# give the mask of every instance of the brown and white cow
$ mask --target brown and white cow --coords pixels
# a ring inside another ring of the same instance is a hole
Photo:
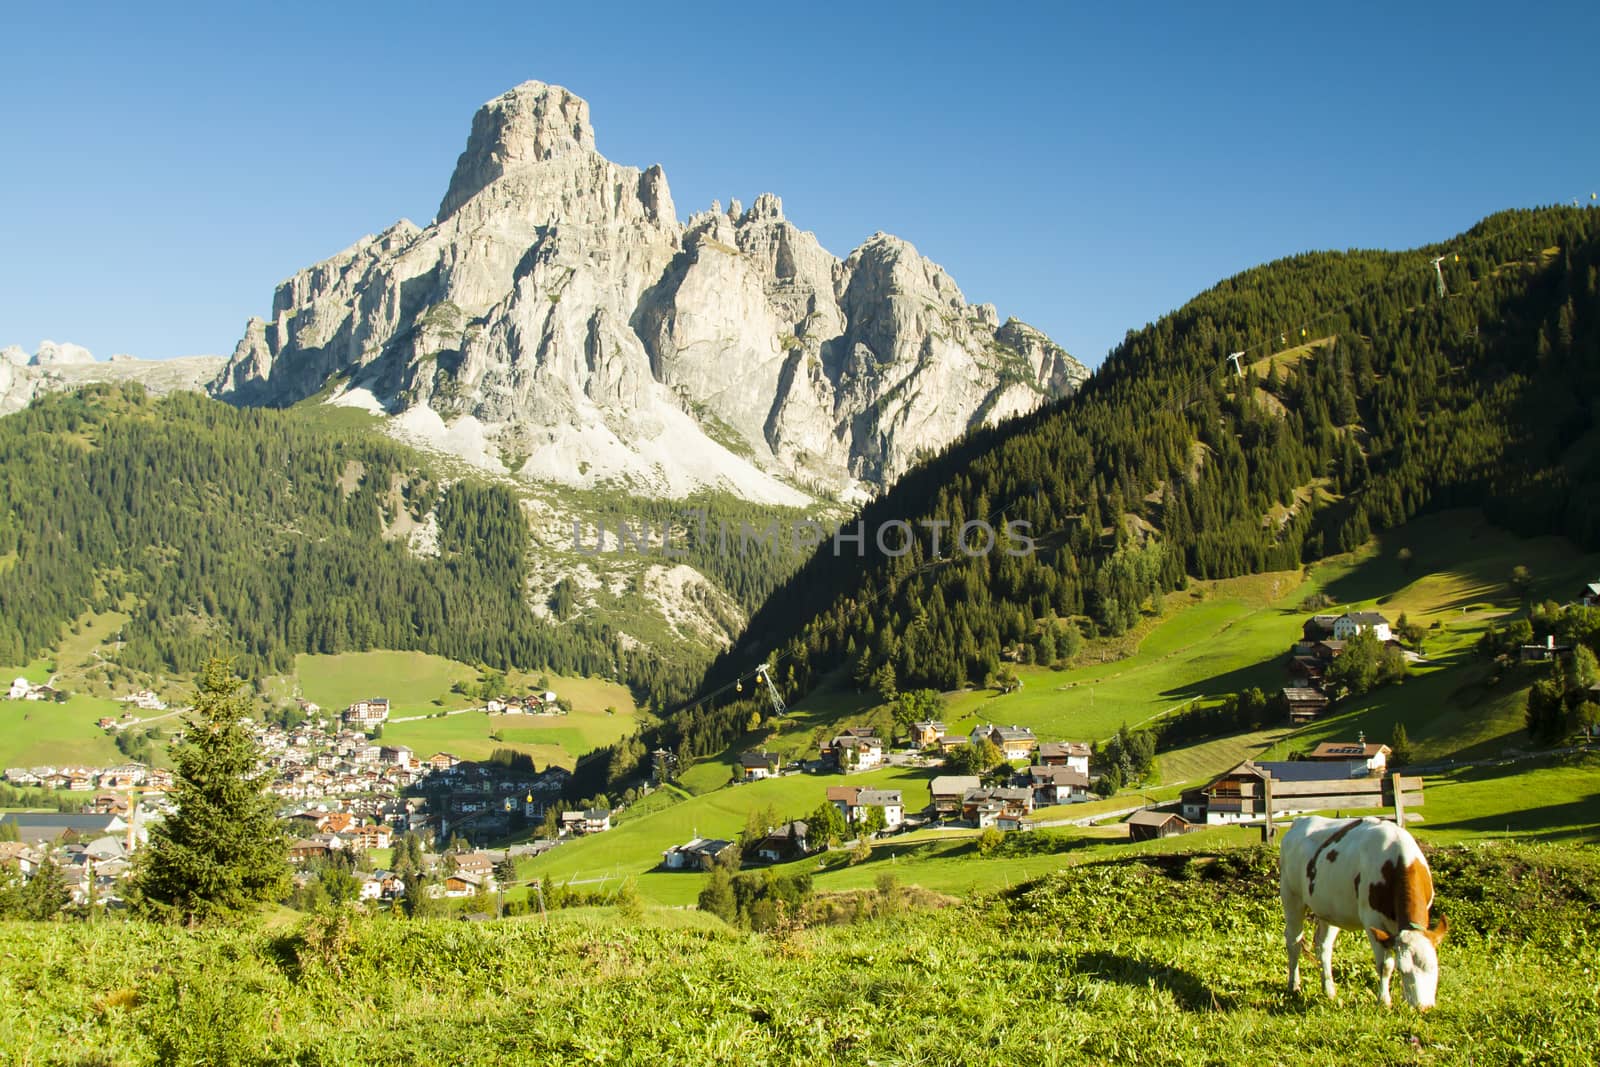
[[[1429,927],[1429,912],[1434,896],[1430,870],[1416,842],[1405,829],[1382,819],[1339,820],[1313,816],[1296,819],[1284,836],[1280,847],[1280,889],[1284,911],[1290,992],[1299,991],[1299,966],[1306,912],[1316,917],[1315,949],[1322,968],[1324,990],[1330,998],[1337,996],[1332,975],[1332,947],[1340,929],[1365,929],[1379,977],[1379,995],[1385,1007],[1391,1004],[1389,988],[1392,972],[1398,967],[1405,1000],[1423,1012],[1434,1006],[1438,977],[1437,947],[1449,927],[1442,915],[1437,926]]]

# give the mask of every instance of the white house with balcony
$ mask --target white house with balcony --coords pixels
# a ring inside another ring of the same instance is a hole
[[[1380,643],[1392,640],[1391,623],[1385,616],[1377,612],[1364,611],[1362,612],[1351,612],[1341,616],[1334,622],[1333,635],[1336,640],[1349,640],[1361,633],[1371,631]]]

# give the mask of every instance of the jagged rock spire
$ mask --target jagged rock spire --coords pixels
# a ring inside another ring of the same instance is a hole
[[[595,151],[595,140],[587,102],[563,87],[528,80],[482,106],[475,115],[467,146],[459,157],[448,189],[437,213],[442,222],[479,191],[509,171],[573,152]]]

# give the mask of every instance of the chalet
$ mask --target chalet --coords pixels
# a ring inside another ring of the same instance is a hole
[[[904,811],[902,791],[897,789],[861,789],[858,795],[856,805],[857,818],[865,819],[867,810],[877,807],[883,809],[886,831],[892,832],[900,828],[904,822]]]
[[[1322,742],[1306,756],[1309,761],[1339,761],[1364,760],[1370,773],[1383,774],[1386,770],[1388,757],[1393,753],[1389,745],[1366,743],[1363,738],[1355,742]]]
[[[711,870],[721,858],[737,848],[732,841],[720,839],[705,839],[696,836],[690,842],[664,850],[662,865],[666,870]]]
[[[904,824],[904,812],[902,791],[843,786],[827,788],[826,800],[835,806],[848,823],[854,825],[867,817],[867,810],[874,807],[883,809],[886,830],[894,831]]]
[[[1586,608],[1600,605],[1600,582],[1593,582],[1585,585],[1579,597],[1579,603]]]
[[[291,842],[288,849],[288,857],[291,863],[303,863],[313,860],[326,860],[331,857],[335,846],[329,842],[329,835],[316,835],[316,836],[298,839]]]
[[[41,861],[38,855],[27,845],[19,841],[2,841],[0,845],[0,870],[12,866],[25,877],[31,877]]]
[[[408,746],[382,746],[379,750],[377,761],[386,765],[402,767],[409,767],[413,759],[413,752]]]
[[[1007,760],[1026,759],[1038,748],[1038,742],[1031,729],[1013,725],[1008,727],[985,724],[974,728],[971,735],[971,742],[975,745],[985,739],[992,741],[1001,751]]]
[[[911,727],[910,742],[912,746],[920,749],[936,745],[945,737],[947,730],[945,722],[929,720],[913,723]]]
[[[1001,815],[1022,816],[1031,814],[1034,807],[1032,790],[1024,787],[992,787],[967,790],[962,803],[963,817],[981,829],[995,825]]]
[[[130,804],[127,798],[115,793],[98,793],[90,803],[88,809],[91,813],[100,815],[111,814],[126,817],[130,812]]]
[[[455,862],[456,871],[481,877],[492,875],[496,864],[494,857],[486,852],[476,851],[455,855]]]
[[[1180,835],[1190,830],[1190,824],[1179,813],[1153,810],[1142,810],[1131,815],[1126,821],[1130,840],[1136,841],[1149,840]]]
[[[22,700],[27,698],[33,687],[31,683],[24,677],[18,676],[12,682],[7,693],[7,699],[14,700]]]
[[[1552,661],[1562,656],[1569,655],[1573,650],[1572,643],[1557,643],[1554,634],[1546,636],[1544,642],[1522,645],[1519,649],[1519,660],[1523,662],[1541,662]]]
[[[322,819],[320,829],[327,833],[340,834],[348,833],[356,824],[357,818],[352,813],[344,811],[337,811],[326,814]]]
[[[969,739],[964,735],[956,735],[946,734],[936,742],[937,746],[942,754],[947,755],[967,743]]]
[[[658,785],[676,776],[678,761],[677,756],[664,748],[660,748],[651,753],[652,763],[652,770],[651,774],[652,782]]]
[[[1364,611],[1347,613],[1336,620],[1333,629],[1334,639],[1348,640],[1363,632],[1372,632],[1379,642],[1389,642],[1392,638],[1390,621],[1383,615],[1377,612]]]
[[[747,751],[739,757],[739,777],[744,781],[755,781],[778,776],[780,761],[778,756],[761,751]]]
[[[1018,784],[1029,788],[1033,794],[1034,806],[1049,806],[1083,801],[1089,798],[1089,779],[1086,772],[1067,766],[1033,765],[1018,775]]]
[[[382,849],[390,847],[393,835],[391,827],[383,825],[364,825],[351,829],[350,842],[352,846],[361,850]]]
[[[808,852],[808,826],[806,822],[797,820],[770,830],[758,843],[756,849],[757,857],[768,862],[775,863],[805,856]]]
[[[857,731],[853,730],[835,738],[823,751],[824,758],[830,758],[841,771],[873,769],[883,763],[883,741],[874,734],[863,735]]]
[[[1039,746],[1038,765],[1053,767],[1067,767],[1078,771],[1086,776],[1089,772],[1090,746],[1082,742],[1044,742]]]
[[[447,876],[444,881],[441,895],[448,898],[457,898],[474,896],[480,892],[495,892],[496,886],[493,874],[474,874],[459,871]]]
[[[348,706],[343,715],[345,723],[360,729],[368,729],[381,724],[388,718],[390,706],[387,698],[380,697],[357,701]]]
[[[1369,777],[1366,760],[1246,761],[1215,779],[1202,790],[1205,798],[1204,821],[1211,825],[1258,820],[1263,814],[1261,807],[1264,796],[1264,779],[1269,776],[1276,782],[1336,782]],[[1278,808],[1275,814],[1296,814],[1294,810]]]
[[[426,765],[435,771],[448,771],[455,767],[461,762],[459,758],[447,752],[436,752],[427,759]]]
[[[1285,687],[1282,691],[1282,696],[1288,709],[1289,718],[1292,723],[1301,724],[1313,721],[1325,711],[1329,703],[1329,698],[1319,690],[1308,687]]]
[[[931,800],[930,806],[936,816],[947,817],[961,814],[964,798],[968,792],[980,788],[981,782],[978,776],[962,775],[942,775],[933,778],[930,784]]]
[[[607,831],[611,828],[609,810],[598,808],[579,811],[571,811],[563,812],[560,817],[561,834],[583,835]]]
[[[1305,641],[1313,643],[1333,636],[1336,623],[1341,616],[1330,614],[1318,614],[1313,616],[1304,623],[1302,633]]]
[[[1311,654],[1321,662],[1325,664],[1331,662],[1343,653],[1346,642],[1341,639],[1329,638],[1315,642],[1312,646]]]
[[[1315,654],[1297,654],[1292,657],[1288,668],[1290,676],[1300,682],[1304,686],[1314,688],[1321,686],[1325,676],[1325,665]]]

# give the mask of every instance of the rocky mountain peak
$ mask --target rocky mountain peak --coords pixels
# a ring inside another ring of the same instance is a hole
[[[572,153],[595,151],[595,140],[587,102],[565,88],[528,80],[482,106],[474,117],[467,147],[459,156],[450,184],[438,212],[438,220],[445,220],[482,189],[510,171]]]
[[[811,498],[860,499],[886,486],[917,459],[975,426],[1025,411],[1072,388],[1086,371],[1041,334],[1014,327],[1002,338],[992,305],[969,305],[948,273],[904,241],[880,232],[842,261],[785,217],[779,197],[764,192],[747,208],[735,198],[678,221],[664,171],[614,164],[596,152],[585,101],[558,87],[530,81],[487,103],[477,114],[435,221],[422,230],[403,222],[298,272],[278,287],[270,318],[252,319],[213,392],[241,403],[289,404],[321,394],[389,416],[395,434],[447,450],[485,468],[533,480],[582,485],[608,482],[651,495],[684,496],[712,486],[758,501],[799,505]]]

